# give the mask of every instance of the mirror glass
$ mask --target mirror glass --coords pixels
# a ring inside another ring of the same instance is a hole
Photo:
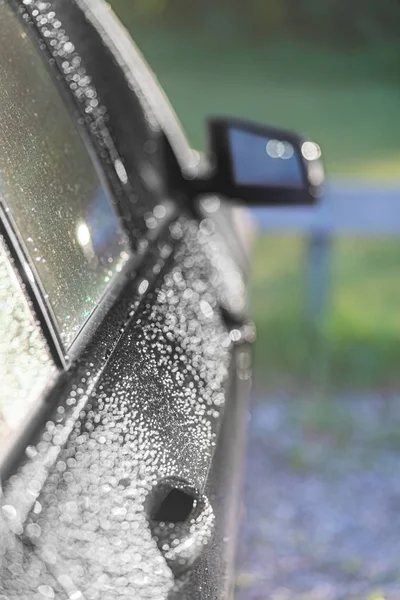
[[[303,190],[305,186],[305,180],[301,165],[301,160],[298,149],[289,141],[266,136],[236,128],[231,128],[229,132],[229,140],[234,181],[236,185],[247,186],[261,186],[283,188],[288,188],[296,190]]]

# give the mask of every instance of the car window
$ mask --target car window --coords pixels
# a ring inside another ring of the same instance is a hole
[[[1,383],[0,406],[0,460],[3,455],[8,442],[12,441],[14,435],[24,423],[39,399],[54,370],[48,349],[40,329],[32,313],[17,275],[11,263],[3,241],[0,236],[0,379]]]
[[[0,199],[23,247],[32,272],[39,283],[65,348],[69,347],[107,290],[129,259],[130,249],[107,186],[55,84],[49,69],[32,39],[8,5],[0,2]]]

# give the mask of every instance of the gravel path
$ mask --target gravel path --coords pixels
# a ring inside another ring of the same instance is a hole
[[[236,600],[288,600],[293,598],[316,600],[400,600],[400,397],[384,398],[374,396],[321,402],[272,397],[260,399],[254,403],[250,430],[246,477],[246,511],[240,542]]]

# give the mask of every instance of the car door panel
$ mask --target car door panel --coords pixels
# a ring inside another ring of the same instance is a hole
[[[87,129],[105,170],[137,257],[128,279],[106,307],[100,321],[82,343],[67,372],[59,371],[57,387],[47,395],[47,414],[31,433],[24,461],[16,454],[4,472],[8,479],[1,499],[0,526],[4,543],[0,557],[0,591],[12,598],[132,598],[187,598],[222,598],[229,594],[238,501],[238,461],[243,445],[242,424],[249,381],[249,356],[245,346],[253,334],[246,324],[244,276],[209,216],[193,221],[189,207],[178,220],[158,186],[143,212],[151,186],[141,195],[127,154],[120,154],[122,131],[114,136],[113,126],[79,55],[54,7],[68,11],[68,2],[38,2],[18,3],[23,17],[37,28],[38,39],[54,40],[51,49],[62,76],[86,116],[81,124]],[[183,511],[166,524],[159,515],[168,514],[169,495],[182,501]],[[144,154],[143,164],[151,165],[160,179],[164,173]],[[191,152],[188,146],[180,157],[190,167]],[[160,126],[173,117],[164,114],[156,119]],[[153,98],[152,109],[156,115],[158,101]],[[97,2],[87,2],[89,9],[101,5]],[[144,186],[152,181],[138,175]],[[130,222],[143,218],[141,227]]]
[[[216,276],[198,238],[199,228],[196,223],[182,220],[172,226],[172,237],[181,239],[165,273],[141,299],[133,302],[131,320],[98,378],[92,382],[93,391],[79,396],[77,384],[55,414],[62,415],[64,423],[50,420],[36,450],[35,460],[25,467],[22,496],[21,480],[16,479],[6,491],[4,502],[25,518],[14,522],[6,522],[14,545],[13,526],[22,537],[26,577],[11,578],[3,564],[2,580],[5,591],[23,594],[60,579],[63,573],[71,579],[70,588],[88,598],[131,597],[132,591],[141,588],[144,597],[166,597],[176,585],[167,564],[174,569],[173,559],[168,561],[168,548],[159,550],[151,532],[151,518],[147,503],[157,485],[165,480],[183,482],[198,494],[197,502],[204,504],[201,513],[195,516],[190,539],[200,552],[211,539],[214,518],[209,504],[202,496],[206,488],[224,412],[232,343],[219,311],[215,290],[208,285]],[[31,510],[27,511],[27,499],[32,500],[32,482],[42,481]],[[172,542],[181,538],[182,530],[172,531]],[[68,417],[60,409],[71,406]],[[46,466],[53,453],[53,460],[46,475]],[[90,371],[85,371],[85,384],[91,377]],[[155,570],[159,577],[145,575]],[[194,556],[186,556],[189,565]],[[179,553],[178,562],[186,560]]]
[[[234,349],[231,364],[230,384],[227,395],[227,405],[205,491],[213,508],[215,516],[215,530],[209,544],[193,569],[176,586],[170,600],[180,600],[185,597],[194,600],[213,600],[228,599],[234,598],[236,541],[242,507],[242,483],[243,461],[247,424],[249,417],[249,407],[248,400],[251,387],[251,352],[249,344],[245,342]]]

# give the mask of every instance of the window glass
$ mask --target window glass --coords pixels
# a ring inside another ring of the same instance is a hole
[[[0,198],[6,209],[15,228],[22,239],[34,273],[39,279],[58,326],[59,332],[65,347],[69,346],[129,257],[130,250],[108,191],[66,106],[39,51],[18,18],[6,4],[0,2]]]
[[[19,281],[12,266],[0,236],[0,380],[1,384],[0,403],[0,458],[3,454],[8,442],[12,440],[14,435],[23,424],[49,381],[54,370],[47,347],[39,327],[34,318]]]

